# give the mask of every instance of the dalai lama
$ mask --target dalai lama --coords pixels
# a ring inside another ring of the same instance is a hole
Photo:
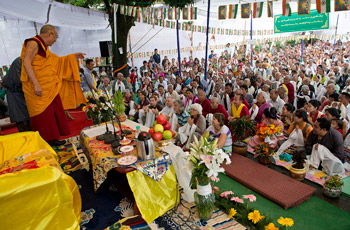
[[[60,136],[69,135],[70,129],[63,110],[76,108],[78,104],[85,102],[80,86],[79,67],[77,58],[84,58],[84,53],[77,53],[62,57],[58,57],[57,55],[50,52],[49,47],[55,43],[58,36],[57,30],[52,25],[44,25],[40,31],[40,35],[28,39],[24,42],[21,53],[22,67],[21,78],[23,91],[27,105],[33,131],[39,131],[42,138],[52,145],[62,145],[66,141],[59,141]]]

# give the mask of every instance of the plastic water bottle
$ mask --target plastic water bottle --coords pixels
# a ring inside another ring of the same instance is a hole
[[[141,132],[140,127],[141,126],[136,126],[135,136],[135,140],[137,140],[140,133]]]

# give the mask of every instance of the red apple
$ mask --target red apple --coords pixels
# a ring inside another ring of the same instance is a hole
[[[165,115],[161,114],[156,118],[156,120],[158,124],[162,124],[162,125],[166,123],[167,122],[166,119]]]
[[[171,128],[171,123],[169,122],[167,122],[163,125],[165,131],[166,130],[170,130]]]
[[[175,132],[172,130],[169,131],[172,133],[172,137],[174,137],[175,136]]]
[[[158,141],[162,140],[163,136],[161,132],[155,132],[152,136],[153,140]]]
[[[151,136],[155,133],[154,128],[150,128],[152,129],[148,129],[150,130],[148,131]]]

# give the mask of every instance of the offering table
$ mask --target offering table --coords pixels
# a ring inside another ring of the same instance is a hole
[[[120,174],[126,174],[126,178],[132,192],[135,202],[140,213],[148,224],[175,206],[179,201],[179,193],[173,163],[168,153],[156,148],[156,158],[144,161],[139,160],[126,167],[119,164],[118,160],[123,156],[114,154],[110,145],[96,139],[96,136],[105,133],[105,124],[101,124],[85,128],[81,131],[80,140],[85,152],[91,160],[93,175],[94,188],[96,192],[101,184],[106,180],[108,172],[113,169]],[[122,129],[127,129],[132,131],[132,135],[126,136],[133,141],[129,145],[135,145],[135,139],[134,132],[136,126],[140,126],[142,131],[149,131],[147,128],[129,120],[122,123]],[[110,131],[113,130],[112,125],[108,124]],[[120,135],[120,131],[116,126],[117,131],[117,135]],[[137,156],[136,147],[133,154]]]

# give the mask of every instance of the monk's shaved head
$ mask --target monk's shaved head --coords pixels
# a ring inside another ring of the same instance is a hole
[[[40,34],[45,34],[51,31],[55,31],[57,29],[53,26],[48,24],[46,25],[44,25],[40,30]]]

